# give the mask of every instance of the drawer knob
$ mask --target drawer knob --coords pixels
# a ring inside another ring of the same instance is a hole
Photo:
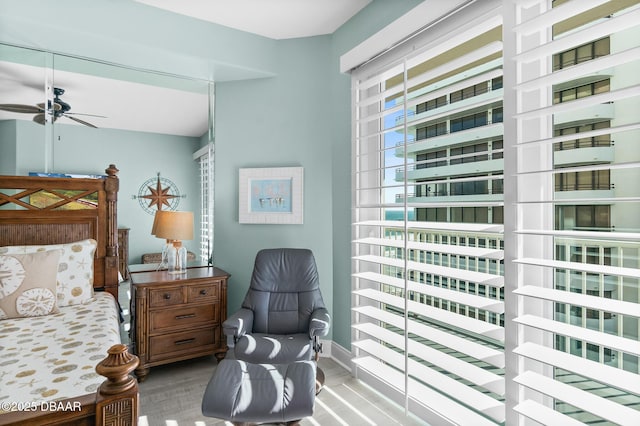
[[[200,290],[200,295],[205,295],[207,294],[207,290],[203,289]]]
[[[187,339],[176,341],[173,343],[176,345],[180,345],[189,344],[195,342],[196,339],[194,338],[191,338]]]
[[[167,293],[165,293],[163,297],[164,297],[165,300],[167,300],[171,299],[171,294]]]

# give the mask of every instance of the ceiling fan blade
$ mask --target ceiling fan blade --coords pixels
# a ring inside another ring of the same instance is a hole
[[[39,113],[41,114],[37,114],[33,117],[33,121],[39,124],[44,125],[46,121],[46,118],[44,113]]]
[[[0,110],[18,113],[40,113],[44,110],[34,105],[14,104],[0,104]]]
[[[74,115],[88,116],[92,117],[101,118],[108,118],[108,117],[100,115],[91,114],[81,113],[77,113],[68,112],[64,113],[65,116]]]
[[[39,124],[44,125],[46,121],[46,117],[45,113],[38,113],[40,114],[36,114],[33,118],[33,121]],[[51,114],[53,122],[55,122],[57,119],[58,118],[52,115]]]
[[[66,113],[64,116],[70,119],[79,123],[93,128],[97,128],[97,126],[77,118],[70,116],[69,117]]]

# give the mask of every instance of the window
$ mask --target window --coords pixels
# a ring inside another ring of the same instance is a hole
[[[355,132],[354,147],[353,346],[355,369],[380,379],[372,382],[403,397],[408,408],[420,411],[430,423],[485,424],[568,424],[571,420],[589,424],[640,424],[639,360],[640,204],[640,116],[630,112],[640,110],[640,74],[637,50],[640,40],[640,2],[632,0],[608,1],[558,0],[554,1],[488,0],[467,6],[399,47],[353,71]],[[431,100],[444,83],[453,86],[449,134],[443,133],[431,148],[411,143],[426,125],[403,111]],[[416,163],[448,161],[462,165],[482,155],[504,159],[505,170],[485,172],[474,170],[463,177],[441,173],[447,169],[417,169]],[[505,101],[484,105],[471,102],[480,83],[503,89]],[[406,196],[415,188],[422,194],[469,194],[455,199],[428,196],[418,200]],[[599,115],[605,104],[614,118]],[[402,219],[388,211],[403,209]],[[402,200],[403,206],[389,204],[389,199]],[[503,46],[509,60],[500,60]],[[504,125],[482,127],[490,121]],[[387,169],[403,171],[392,176]],[[505,310],[505,294],[511,302]],[[504,200],[493,197],[504,192]]]
[[[476,84],[457,91],[452,92],[450,95],[450,102],[452,103],[456,102],[486,93],[489,91],[488,81],[482,83]]]
[[[447,126],[446,122],[442,122],[434,124],[424,127],[418,128],[416,131],[416,140],[420,140],[433,137],[442,135],[447,133]]]
[[[609,133],[600,131],[603,129],[607,129],[611,127],[611,121],[598,121],[600,122],[589,123],[576,126],[566,127],[557,129],[553,132],[555,136],[562,136],[574,134],[591,134],[593,135],[576,139],[572,139],[560,142],[554,144],[554,150],[557,151],[582,148],[595,147],[611,146],[611,137]]]
[[[504,420],[502,371],[503,363],[504,304],[501,226],[491,223],[491,215],[501,201],[486,203],[490,180],[486,174],[473,174],[461,167],[462,175],[448,175],[445,166],[487,161],[491,148],[487,139],[479,140],[472,134],[461,137],[452,133],[487,125],[490,111],[500,116],[499,101],[492,99],[482,111],[473,106],[465,111],[457,110],[455,119],[424,122],[425,118],[405,113],[415,103],[418,112],[436,108],[431,91],[440,90],[443,81],[456,85],[449,108],[465,108],[462,99],[471,99],[489,91],[490,84],[501,85],[500,22],[494,11],[470,21],[461,32],[466,37],[452,42],[443,34],[442,42],[411,52],[409,57],[377,67],[373,63],[353,75],[357,112],[355,158],[354,288],[353,295],[355,316],[353,348],[356,368],[380,377],[387,383],[410,383],[406,391],[388,390],[437,411],[433,401],[441,401],[452,409],[450,414],[462,424],[484,424],[490,420],[499,423]],[[493,240],[499,247],[485,251],[476,246],[480,240]],[[438,136],[437,145],[407,143]],[[479,399],[488,410],[468,407],[468,401]],[[468,200],[452,204],[442,198],[464,195]],[[389,212],[399,208],[407,209],[401,216]],[[388,200],[401,200],[407,204],[389,205]],[[391,168],[400,171],[391,176],[383,171]],[[486,1],[476,7],[491,9]],[[437,382],[443,389],[431,389]],[[416,238],[417,233],[423,233],[426,237]]]
[[[592,190],[608,190],[611,188],[610,177],[610,170],[604,169],[605,170],[600,170],[560,173],[555,175],[555,191],[569,191]]]
[[[559,91],[554,94],[554,103],[558,103],[572,101],[582,98],[609,91],[610,87],[610,81],[608,79],[592,83],[586,84]]]
[[[443,106],[447,104],[446,94],[435,99],[430,100],[424,103],[416,105],[416,114],[420,113],[438,108]]]
[[[640,316],[639,299],[624,294],[625,287],[638,287],[640,266],[637,261],[622,268],[614,266],[617,257],[637,252],[640,233],[640,222],[626,215],[640,213],[640,189],[627,183],[640,181],[640,146],[634,143],[640,136],[640,117],[627,115],[623,112],[640,104],[637,88],[640,82],[639,61],[625,52],[638,47],[640,24],[638,1],[602,2],[554,1],[551,9],[545,1],[528,4],[509,0],[516,33],[511,47],[515,60],[511,69],[505,64],[505,79],[513,77],[515,121],[512,134],[505,134],[505,164],[510,161],[509,148],[515,148],[514,180],[505,180],[505,197],[513,190],[517,199],[514,213],[505,212],[505,234],[513,232],[514,239],[505,239],[505,250],[511,254],[510,243],[518,254],[514,262],[505,261],[505,280],[515,283],[516,303],[523,307],[513,320],[518,326],[518,342],[513,354],[507,354],[507,363],[529,366],[505,378],[519,383],[512,391],[522,393],[512,409],[518,413],[511,420],[527,418],[542,424],[565,424],[572,420],[587,424],[622,424],[640,421],[640,412],[629,407],[640,402],[639,393],[626,384],[639,381],[638,351],[626,345],[638,346],[640,333],[620,325],[626,322],[637,324]],[[603,105],[611,105],[613,119],[603,122],[600,113]],[[612,345],[610,339],[622,339],[618,344]],[[537,188],[531,192],[517,188]]]
[[[557,206],[555,214],[557,230],[596,230],[594,231],[610,230],[611,226],[611,205],[588,205],[568,206],[564,205],[562,206]]]
[[[636,53],[640,40],[640,1],[626,0],[610,2],[570,0],[556,1],[488,0],[469,5],[352,73],[354,111],[353,338],[354,368],[387,393],[405,400],[405,406],[432,424],[568,424],[572,421],[590,424],[640,424],[639,360],[640,212],[640,115],[631,113],[640,109],[640,67]],[[449,128],[431,147],[412,143],[427,123],[406,113],[414,105],[427,102],[446,84],[452,86]],[[485,104],[468,101],[482,81],[502,88],[505,100]],[[504,170],[481,171],[478,164],[464,163],[483,155],[504,160]],[[417,163],[447,161],[457,167],[418,169]],[[604,104],[615,118],[600,116]],[[403,208],[402,220],[388,211]],[[448,175],[467,164],[465,174]],[[408,197],[415,188],[424,198]],[[392,179],[386,171],[401,170]],[[402,199],[402,207],[389,202]],[[442,197],[423,196],[438,192]]]
[[[483,126],[487,124],[487,112],[481,112],[450,120],[451,133],[469,129],[476,127]]]
[[[608,37],[602,39],[588,43],[578,47],[560,53],[553,56],[554,66],[554,70],[558,70],[603,56],[610,54],[610,41]]]

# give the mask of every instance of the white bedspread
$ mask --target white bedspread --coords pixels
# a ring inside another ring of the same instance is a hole
[[[46,316],[31,318],[10,319],[0,321],[0,403],[19,403],[48,401],[80,396],[95,392],[105,378],[95,373],[95,367],[99,361],[105,358],[110,347],[120,342],[118,307],[111,293],[96,292],[94,301],[84,304],[60,308],[60,313]],[[10,404],[0,404],[0,407],[10,407]]]

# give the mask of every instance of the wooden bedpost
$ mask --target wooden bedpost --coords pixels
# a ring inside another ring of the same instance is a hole
[[[108,356],[96,366],[96,372],[108,378],[98,389],[96,397],[96,420],[95,425],[102,426],[133,426],[137,425],[139,413],[138,386],[137,381],[131,374],[139,363],[138,357],[129,353],[126,345],[122,344],[112,345],[108,352]]]
[[[117,196],[119,188],[119,178],[116,176],[119,171],[113,163],[105,170],[107,177],[105,181],[106,201],[106,224],[107,228],[106,232],[107,238],[106,246],[105,269],[105,290],[111,292],[117,299],[118,295],[118,289],[119,279],[118,274],[119,268],[117,232]]]

